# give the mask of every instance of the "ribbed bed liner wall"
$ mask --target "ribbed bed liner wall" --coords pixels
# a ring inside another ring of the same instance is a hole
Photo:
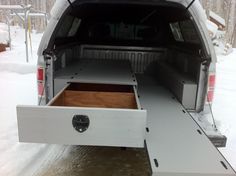
[[[80,58],[87,59],[107,59],[112,60],[110,59],[117,60],[129,60],[135,73],[143,73],[148,65],[153,62],[159,60],[165,56],[166,50],[167,49],[161,48],[156,48],[136,47],[131,47],[103,46],[87,45],[83,45],[79,47],[81,48],[77,48],[77,53],[79,50],[80,54]]]

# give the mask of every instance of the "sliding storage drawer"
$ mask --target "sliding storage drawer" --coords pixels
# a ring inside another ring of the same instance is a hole
[[[65,88],[46,106],[18,106],[17,111],[19,135],[20,142],[50,143],[55,144],[84,145],[107,146],[138,147],[144,147],[146,120],[146,111],[141,109],[135,87],[133,86],[110,85],[100,84],[88,84],[72,83]]]

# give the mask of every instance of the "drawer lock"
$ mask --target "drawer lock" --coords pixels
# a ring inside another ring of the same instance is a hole
[[[79,132],[79,133],[83,133],[84,132],[88,129],[90,122],[89,117],[85,115],[74,115],[73,119],[72,120],[72,124],[75,130]]]

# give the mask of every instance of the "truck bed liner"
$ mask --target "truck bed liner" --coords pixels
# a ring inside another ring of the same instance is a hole
[[[141,107],[147,110],[147,123],[146,144],[147,150],[150,160],[153,175],[164,176],[211,176],[219,175],[224,176],[235,175],[235,172],[226,160],[210,141],[202,130],[193,119],[190,115],[177,100],[175,100],[173,95],[167,90],[148,77],[142,76],[137,76]]]

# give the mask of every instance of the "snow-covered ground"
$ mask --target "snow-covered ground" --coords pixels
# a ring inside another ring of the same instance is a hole
[[[7,52],[0,53],[0,71],[4,71],[20,73],[24,74],[29,73],[35,73],[36,71],[37,56],[37,52],[38,46],[42,36],[42,34],[37,34],[35,33],[31,34],[32,38],[32,49],[31,51],[31,47],[29,47],[29,63],[26,63],[26,55],[24,30],[19,27],[12,27],[11,31],[12,35],[12,50],[10,51],[9,47]],[[29,46],[31,46],[30,42]]]
[[[218,56],[217,71],[216,87],[215,92],[215,97],[213,105],[213,111],[218,124],[219,128],[223,134],[227,136],[228,140],[227,143],[227,147],[220,150],[229,161],[236,170],[236,49],[234,49],[233,53],[227,56]]]
[[[13,38],[11,51],[8,49],[6,52],[0,53],[0,122],[1,120],[0,127],[0,175],[7,175],[11,176],[22,175],[21,172],[26,169],[27,163],[31,163],[33,159],[32,156],[36,155],[41,149],[44,145],[26,144],[18,144],[18,134],[16,129],[17,125],[16,112],[16,104],[37,104],[37,99],[36,74],[35,76],[36,68],[36,58],[31,60],[30,64],[25,64],[25,58],[24,31],[17,27],[13,27],[12,32],[12,38]],[[41,36],[41,35],[33,35],[34,47],[36,49]]]
[[[2,23],[0,23],[0,44],[4,44],[7,45],[9,41],[9,36],[7,30],[8,32],[8,26],[6,24]]]
[[[58,165],[53,168],[53,171],[45,171],[45,173],[39,175],[54,175],[53,172],[67,175],[73,175],[72,172],[77,173],[76,170],[72,171],[77,165],[81,164],[79,160],[75,159],[76,155],[83,155],[78,148],[72,148],[64,146],[36,144],[20,144],[18,140],[16,114],[16,104],[37,104],[36,75],[36,64],[37,60],[36,51],[42,34],[32,34],[33,55],[30,59],[30,63],[26,65],[25,60],[24,31],[18,27],[14,27],[12,35],[13,40],[12,49],[0,54],[0,137],[0,175],[8,175],[12,176],[21,175],[37,175],[42,172],[39,168],[47,168],[51,165],[58,163]],[[221,132],[228,137],[227,147],[220,150],[236,170],[236,120],[235,116],[236,104],[236,48],[233,53],[228,56],[219,56],[217,66],[217,81],[215,93],[215,98],[213,106],[213,111]],[[95,150],[82,149],[87,153],[91,153],[91,157],[95,153],[101,152],[101,149]],[[134,157],[143,158],[143,153],[139,151],[134,152]],[[102,150],[111,155],[110,149],[102,149]],[[68,170],[62,171],[61,165],[65,165]],[[72,155],[71,164],[68,160],[68,156]],[[136,168],[142,168],[141,165]],[[140,169],[140,173],[144,170]]]

